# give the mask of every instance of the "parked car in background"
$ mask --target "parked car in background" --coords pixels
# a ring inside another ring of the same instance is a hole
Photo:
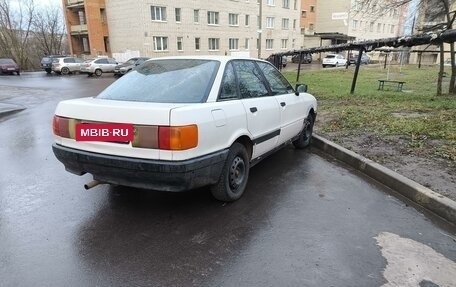
[[[358,58],[358,54],[350,54],[349,59],[349,64],[354,64],[356,65]],[[361,60],[360,64],[369,64],[370,60],[370,57],[367,55],[363,53],[361,56]]]
[[[115,68],[118,64],[115,59],[111,58],[107,58],[103,57],[104,58],[98,58],[86,60],[85,62],[81,64],[80,72],[85,73],[91,76],[94,74],[97,76],[101,76],[104,73],[114,73]]]
[[[339,66],[345,66],[347,63],[347,59],[343,56],[339,54],[327,54],[323,59],[322,63],[322,67],[324,68],[328,66],[338,67]]]
[[[306,92],[307,88],[304,84],[293,88],[283,75],[269,62],[257,59],[209,56],[205,57],[190,56],[186,57],[166,57],[149,60],[116,81],[95,97],[75,99],[59,102],[53,120],[54,143],[53,150],[57,159],[63,163],[67,171],[80,175],[91,173],[95,181],[85,186],[89,187],[101,182],[156,190],[178,192],[209,185],[214,198],[224,201],[234,201],[241,197],[247,185],[250,167],[268,155],[292,142],[297,149],[309,146],[317,111],[316,98]],[[119,131],[125,125],[124,137],[119,136]],[[119,137],[108,138],[114,135],[114,129]],[[98,137],[94,142],[93,136]]]
[[[138,66],[146,61],[151,58],[145,57],[134,57],[136,58],[132,58],[125,62],[121,64],[116,66],[114,70],[114,75],[121,76],[129,72],[137,66]]]
[[[50,74],[52,71],[52,63],[54,59],[66,57],[68,56],[62,55],[47,55],[42,58],[41,61],[40,66],[41,64],[41,69],[45,70],[46,72],[46,73]]]
[[[53,61],[52,65],[52,69],[55,73],[60,74],[66,75],[70,73],[78,72],[79,74],[81,65],[83,62],[83,60],[79,58],[73,57],[64,57],[62,58],[54,58]]]
[[[0,58],[0,69],[1,73],[6,74],[11,74],[15,73],[18,75],[20,75],[20,68],[18,64],[13,60],[8,58]]]
[[[310,64],[312,61],[312,54],[308,53],[303,53],[301,63],[305,63]],[[300,55],[298,54],[299,55],[294,55],[292,58],[292,62],[295,63],[299,63]]]
[[[288,62],[288,57],[286,56],[282,56],[282,67],[285,68]]]

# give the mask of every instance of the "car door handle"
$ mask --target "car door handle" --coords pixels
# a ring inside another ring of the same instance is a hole
[[[281,102],[280,104],[282,107],[286,106],[286,103],[285,102]]]
[[[251,106],[250,111],[253,113],[257,112],[257,108],[256,107],[252,107]]]

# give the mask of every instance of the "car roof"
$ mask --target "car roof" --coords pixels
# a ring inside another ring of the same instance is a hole
[[[225,63],[232,60],[248,60],[264,62],[268,63],[270,62],[261,59],[245,57],[227,56],[217,56],[207,55],[205,56],[174,56],[164,57],[150,58],[149,61],[154,60],[159,60],[180,59],[191,59],[206,60],[210,60],[219,61],[223,63]]]

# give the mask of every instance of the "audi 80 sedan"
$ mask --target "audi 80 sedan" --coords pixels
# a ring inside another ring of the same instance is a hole
[[[57,105],[53,121],[53,131],[55,135],[53,151],[58,160],[63,163],[67,171],[80,175],[87,173],[93,174],[94,184],[103,183],[172,192],[188,190],[208,185],[214,197],[222,201],[234,201],[241,197],[246,187],[250,168],[271,153],[292,142],[298,150],[309,146],[317,111],[317,100],[308,93],[306,85],[297,85],[295,89],[272,64],[263,60],[215,56],[194,57],[169,57],[150,59],[109,86],[97,96],[63,101]],[[101,126],[131,126],[131,139],[113,139],[113,130],[95,128]],[[90,140],[88,129],[84,130],[86,126],[92,127],[96,140]]]

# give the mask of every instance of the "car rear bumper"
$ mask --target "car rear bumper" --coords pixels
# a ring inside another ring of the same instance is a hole
[[[53,144],[53,151],[58,160],[64,164],[66,170],[75,174],[80,175],[87,173],[92,174],[95,180],[108,183],[156,190],[176,192],[188,190],[216,183],[219,179],[224,164],[229,151],[228,149],[193,159],[181,161],[171,161],[153,160],[115,156],[84,151]]]

